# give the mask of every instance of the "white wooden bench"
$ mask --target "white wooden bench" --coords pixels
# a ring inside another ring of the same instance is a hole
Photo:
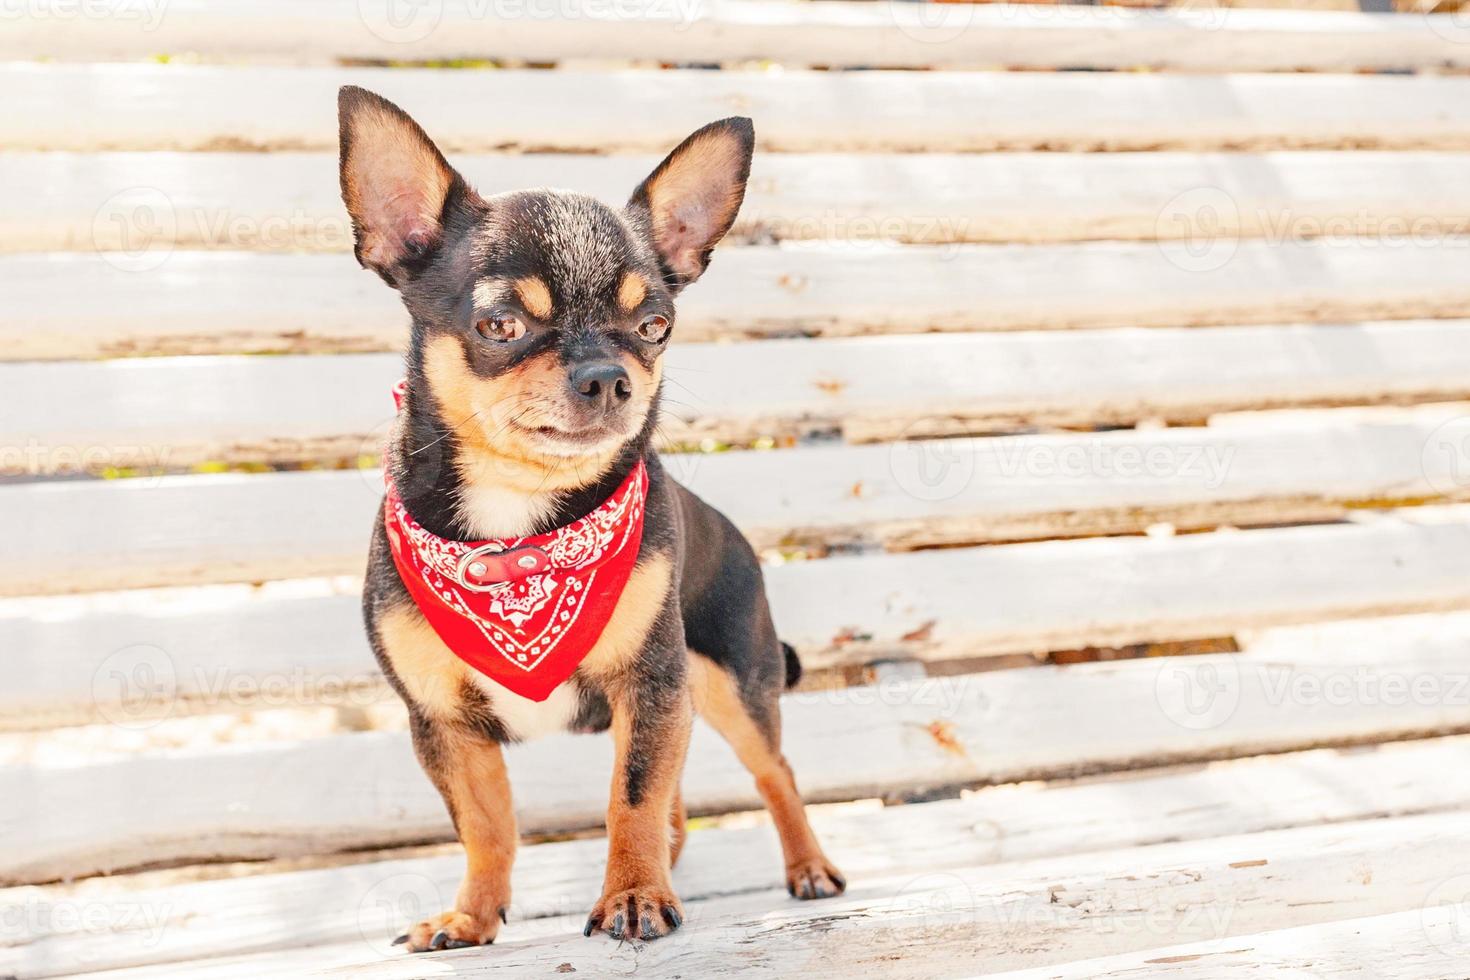
[[[38,0],[0,31],[6,122],[0,130],[0,663],[0,976],[178,977],[507,975],[1048,977],[1332,976],[1400,980],[1459,976],[1470,959],[1470,779],[1470,152],[1470,29],[1463,16],[733,0],[523,16],[469,0],[443,0],[396,21],[377,0],[113,0],[93,6]],[[676,880],[690,915],[679,934],[643,948],[579,936],[601,874],[609,744],[560,736],[510,751],[523,833],[510,926],[496,947],[410,957],[388,945],[406,918],[453,896],[463,859],[360,630],[357,592],[405,318],[393,295],[352,262],[336,190],[334,90],[351,81],[401,100],[487,191],[550,182],[618,199],[657,155],[699,123],[738,111],[755,117],[761,153],[734,237],[682,305],[663,435],[671,472],[729,513],[763,551],[777,623],[810,672],[784,706],[789,757],[850,892],[826,903],[788,901],[755,789],[723,744],[699,727],[683,791],[695,822]],[[410,66],[455,59],[500,59],[495,71]]]

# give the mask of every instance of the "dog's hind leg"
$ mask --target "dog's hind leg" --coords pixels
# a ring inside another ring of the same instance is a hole
[[[792,772],[780,749],[779,693],[773,691],[744,698],[733,674],[693,650],[689,659],[691,692],[695,709],[732,746],[743,765],[751,772],[776,826],[783,848],[788,892],[800,899],[813,899],[839,895],[845,888],[845,879],[824,854],[809,823]]]

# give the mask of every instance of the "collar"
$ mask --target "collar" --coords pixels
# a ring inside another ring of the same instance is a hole
[[[407,511],[386,469],[385,528],[395,566],[411,597],[433,629],[460,660],[518,695],[542,702],[574,672],[599,639],[631,575],[640,548],[648,484],[647,465],[640,459],[623,482],[605,502],[580,519],[541,535],[469,541],[442,538],[424,529]],[[401,409],[402,381],[393,391]]]

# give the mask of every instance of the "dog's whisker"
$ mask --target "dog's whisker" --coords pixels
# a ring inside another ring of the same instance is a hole
[[[412,456],[438,445],[455,433],[466,424],[476,419],[480,413],[478,409],[470,416],[452,426],[439,437],[426,445],[410,451],[408,455]]]
[[[689,387],[677,379],[665,375],[670,382],[677,385],[688,393],[693,397],[700,398],[699,394]]]

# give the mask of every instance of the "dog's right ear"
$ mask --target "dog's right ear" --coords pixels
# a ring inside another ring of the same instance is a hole
[[[413,269],[429,258],[440,243],[444,208],[452,189],[464,183],[419,125],[396,105],[363,88],[343,85],[338,98],[341,194],[353,224],[356,256],[361,265],[378,273],[390,285],[399,286]]]

